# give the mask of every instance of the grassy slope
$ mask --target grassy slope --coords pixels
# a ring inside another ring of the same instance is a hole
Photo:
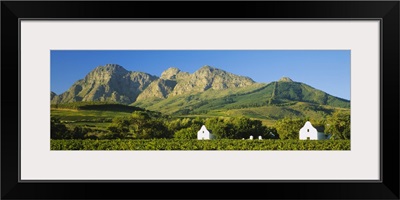
[[[262,84],[254,84],[254,85],[244,88],[221,90],[208,90],[202,93],[197,93],[170,97],[164,100],[156,99],[148,99],[144,101],[139,101],[132,104],[132,105],[145,108],[151,110],[157,110],[167,114],[188,114],[187,111],[191,112],[191,114],[199,113],[217,109],[230,108],[234,108],[242,106],[250,106],[256,102],[263,103],[268,96],[272,88],[270,85]]]
[[[314,119],[321,119],[330,114],[337,109],[349,109],[349,104],[346,100],[338,99],[304,84],[293,82],[274,82],[269,84],[256,84],[245,88],[231,89],[219,91],[209,90],[202,93],[192,94],[170,97],[164,100],[160,99],[148,99],[144,101],[135,102],[133,105],[145,108],[151,110],[160,111],[166,114],[188,117],[192,117],[196,116],[201,117],[224,116],[229,117],[245,116],[250,118],[262,120],[267,125],[272,125],[277,120],[286,117],[308,117]],[[274,100],[272,104],[268,102],[269,98]],[[319,105],[321,104],[329,104],[327,105]]]

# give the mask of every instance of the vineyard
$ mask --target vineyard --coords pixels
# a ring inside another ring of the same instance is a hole
[[[350,150],[350,140],[280,140],[236,140],[232,139],[210,140],[185,140],[163,139],[136,140],[128,139],[100,140],[75,140],[51,140],[51,150]]]

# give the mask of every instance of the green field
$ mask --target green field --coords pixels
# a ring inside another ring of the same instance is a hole
[[[77,126],[87,128],[91,128],[95,130],[106,130],[107,127],[110,126],[112,119],[116,117],[129,116],[131,115],[131,113],[123,112],[108,111],[88,110],[61,109],[57,109],[51,108],[51,117],[55,117],[61,119],[59,120],[68,126],[66,127],[73,128]]]
[[[211,140],[184,140],[162,139],[139,140],[121,139],[117,139],[115,140],[51,140],[51,150],[350,150],[350,140],[325,140],[319,141],[303,140],[235,140],[231,139]]]
[[[87,110],[62,109],[51,109],[51,116],[55,117],[60,118],[61,121],[74,122],[109,122],[115,117],[120,116],[127,116],[131,115],[131,113],[123,112],[109,111]]]

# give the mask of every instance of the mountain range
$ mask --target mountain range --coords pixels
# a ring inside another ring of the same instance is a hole
[[[51,91],[51,103],[66,103],[80,101],[108,101],[129,104],[138,100],[156,97],[163,98],[190,93],[203,92],[210,89],[219,90],[249,86],[255,83],[253,80],[247,77],[240,76],[215,68],[208,66],[204,66],[192,74],[183,72],[176,68],[170,68],[166,70],[158,77],[142,72],[136,72],[128,71],[119,65],[113,64],[109,64],[95,68],[83,79],[77,81],[65,92],[59,95]]]
[[[100,101],[115,102],[163,112],[169,114],[198,114],[222,110],[226,113],[233,110],[266,107],[283,107],[297,111],[292,107],[308,105],[300,111],[306,109],[314,109],[350,108],[350,101],[330,95],[301,82],[296,82],[287,77],[268,83],[257,83],[248,77],[233,74],[223,70],[209,66],[203,66],[193,73],[184,72],[176,68],[168,68],[159,77],[142,72],[129,71],[116,64],[109,64],[95,68],[82,79],[77,81],[65,92],[58,95],[51,91],[51,104],[67,103],[81,101]]]

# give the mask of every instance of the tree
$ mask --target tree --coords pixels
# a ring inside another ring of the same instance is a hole
[[[181,129],[174,134],[174,138],[177,139],[196,139],[197,137],[197,133],[199,129],[192,127],[187,127],[189,128],[185,128]]]
[[[298,139],[299,137],[299,131],[304,125],[306,121],[306,119],[301,119],[299,118],[295,119],[284,117],[286,118],[277,121],[275,125],[275,126],[280,138],[283,139]]]
[[[325,132],[326,121],[325,119],[322,119],[318,120],[310,120],[311,124],[312,122],[313,127],[317,129],[319,133],[320,132],[324,132],[325,134],[326,130]]]
[[[64,139],[68,137],[69,133],[69,131],[65,125],[61,123],[59,118],[51,117],[51,129],[50,131],[51,135],[51,139]]]
[[[113,123],[107,129],[111,132],[107,136],[107,138],[126,138],[130,134],[135,138],[140,139],[163,138],[172,138],[173,134],[171,132],[165,124],[166,118],[161,118],[155,117],[158,113],[154,112],[155,114],[154,116],[146,112],[142,111],[134,111],[131,116],[127,117],[117,117],[113,119]],[[179,120],[176,125],[171,127],[181,126]]]
[[[171,138],[173,137],[173,133],[170,132],[165,124],[163,120],[155,119],[151,119],[153,120],[149,120],[146,127],[149,132],[150,139],[151,138]]]
[[[147,112],[143,111],[134,111],[132,114],[132,118],[136,119],[147,120],[151,118],[149,114]]]
[[[174,132],[175,132],[184,128],[185,128],[183,124],[182,119],[179,118],[172,121],[169,121],[167,124],[167,128],[168,126],[169,131]]]
[[[280,138],[276,128],[272,127],[270,127],[266,126],[264,134],[262,135],[261,136],[266,139],[278,139]]]
[[[84,139],[86,134],[88,133],[89,129],[79,127],[75,127],[71,132],[71,139]]]
[[[173,134],[172,133],[164,123],[165,122],[161,119],[141,118],[132,118],[132,122],[130,127],[134,135],[134,138],[142,139],[163,138],[172,138]]]
[[[192,119],[188,118],[178,119],[171,122],[168,126],[171,133],[176,133],[172,136],[177,139],[196,139],[197,137],[197,133],[201,127],[204,123],[205,122],[201,119],[197,117],[198,118]]]
[[[249,118],[244,117],[228,118],[224,118],[220,117],[218,118],[210,118],[206,120],[206,127],[211,130],[213,135],[218,139],[234,139],[249,138],[251,134],[255,137],[261,136],[268,139],[267,133],[268,128],[262,125],[262,122],[258,120],[253,120]],[[271,129],[271,131],[275,131]]]
[[[336,139],[350,139],[350,112],[348,111],[335,111],[332,115],[327,118],[327,124],[325,128],[326,132],[332,134],[331,138]]]
[[[205,125],[206,126],[208,130],[210,130],[212,134],[216,139],[228,138],[230,139],[235,137],[234,133],[232,124],[231,124],[223,119],[224,118],[217,117],[215,118],[210,118],[206,120]]]
[[[244,117],[240,117],[238,118],[234,118],[232,119],[232,123],[234,127],[235,132],[235,139],[248,138],[249,138],[251,134],[253,137],[264,136],[266,132],[266,127],[261,124],[263,123],[259,120],[252,120],[248,118]]]
[[[133,131],[135,139],[136,138],[150,138],[150,136],[148,136],[149,131],[145,129],[147,129],[149,125],[148,124],[149,120],[151,119],[149,115],[145,112],[139,111],[135,111],[129,119],[129,127],[131,131]]]
[[[114,138],[124,138],[128,135],[129,131],[129,128],[131,123],[131,119],[128,117],[116,117],[115,119],[114,117],[112,124],[107,128],[110,132],[111,133],[106,136],[111,139]]]

